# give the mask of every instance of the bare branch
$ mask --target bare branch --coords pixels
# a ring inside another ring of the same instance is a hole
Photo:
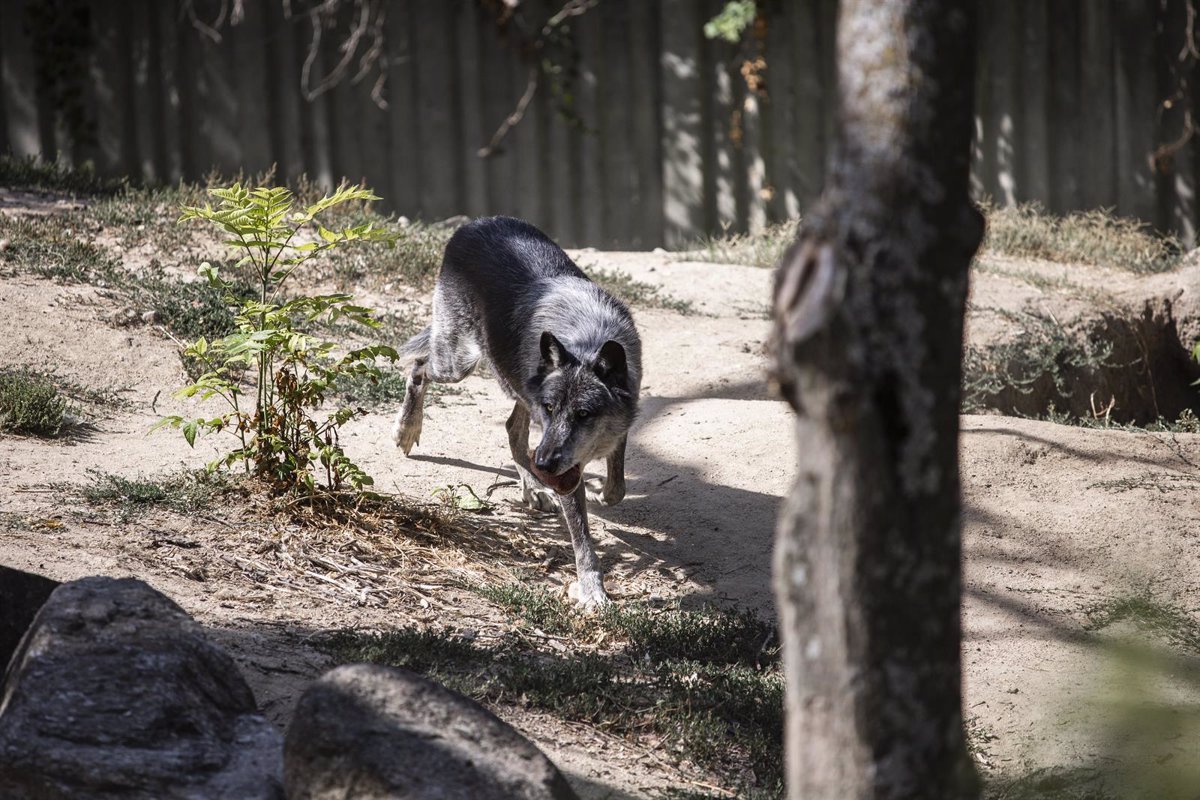
[[[541,71],[536,67],[530,67],[528,74],[527,85],[513,112],[507,116],[493,135],[488,144],[479,150],[477,154],[481,158],[487,158],[497,153],[499,145],[511,129],[522,120],[528,106],[536,93],[540,80]]]

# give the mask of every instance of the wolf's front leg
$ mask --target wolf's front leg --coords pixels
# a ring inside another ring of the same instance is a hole
[[[614,506],[624,498],[626,490],[624,471],[624,460],[627,437],[622,437],[618,446],[606,459],[606,477],[602,483],[596,479],[592,479],[587,482],[587,499],[595,503],[605,506]]]
[[[593,548],[589,530],[586,506],[586,490],[582,481],[572,494],[559,498],[566,526],[570,533],[576,562],[577,578],[569,588],[569,594],[574,601],[585,608],[596,608],[608,605],[610,601],[604,589],[602,575],[598,558]]]
[[[392,430],[392,438],[396,445],[401,448],[407,457],[414,445],[419,443],[423,420],[423,409],[427,378],[424,360],[420,360],[412,365],[407,382],[403,401]]]

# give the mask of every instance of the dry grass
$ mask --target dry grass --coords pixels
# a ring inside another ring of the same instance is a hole
[[[688,247],[677,255],[679,260],[745,265],[772,268],[778,265],[784,253],[798,235],[801,220],[797,218],[768,226],[760,232],[743,234],[726,234],[701,238],[695,245]]]
[[[1168,272],[1178,266],[1183,250],[1177,238],[1157,234],[1146,224],[1136,220],[1117,216],[1106,210],[1075,212],[1062,216],[1051,214],[1037,204],[1027,204],[1010,207],[995,207],[985,203],[983,207],[987,220],[987,230],[982,250],[1014,257],[1039,259],[1062,263],[1102,266],[1138,273]]]

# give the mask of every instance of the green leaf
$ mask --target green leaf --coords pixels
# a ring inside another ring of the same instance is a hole
[[[185,423],[182,427],[182,432],[186,441],[190,446],[194,447],[197,429],[197,420],[193,420]]]

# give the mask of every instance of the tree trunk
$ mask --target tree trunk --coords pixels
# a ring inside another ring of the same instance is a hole
[[[780,269],[776,284],[774,345],[780,389],[796,411],[801,470],[779,521],[775,568],[788,686],[787,769],[790,798],[964,798],[978,795],[977,781],[967,759],[962,721],[960,658],[960,491],[957,447],[963,324],[969,265],[982,237],[982,218],[968,198],[968,179],[973,107],[975,7],[971,0],[842,0],[838,28],[839,121],[829,183]]]

